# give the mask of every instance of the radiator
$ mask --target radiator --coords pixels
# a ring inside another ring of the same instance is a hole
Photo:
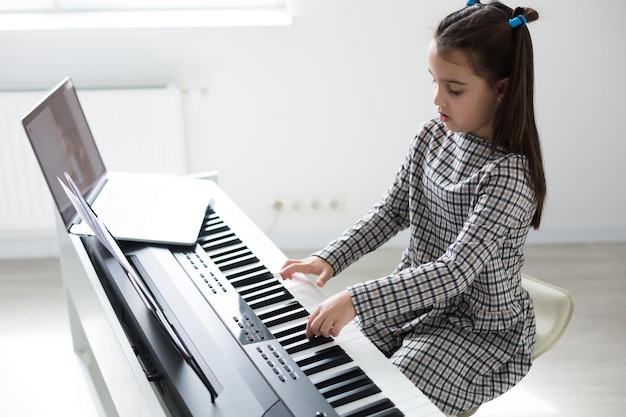
[[[180,174],[186,174],[184,135],[184,128],[182,94],[178,88],[157,88],[78,90],[78,95],[87,119],[108,171],[116,170],[138,172],[162,172]],[[46,91],[26,91],[22,92],[0,92],[0,239],[4,241],[42,236],[53,236],[56,223],[56,209],[21,123],[21,118],[46,95]]]

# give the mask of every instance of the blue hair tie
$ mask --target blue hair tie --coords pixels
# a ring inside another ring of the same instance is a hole
[[[512,28],[515,29],[520,26],[525,25],[527,25],[527,19],[521,14],[511,19],[509,19],[509,23]]]
[[[476,4],[477,2],[478,4],[478,0],[467,0],[466,2],[466,6],[472,6]]]

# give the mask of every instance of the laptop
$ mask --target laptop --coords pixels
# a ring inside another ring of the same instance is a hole
[[[56,205],[67,230],[73,234],[93,235],[91,228],[82,220],[56,177],[63,178],[66,172],[73,178],[79,191],[114,237],[120,240],[183,245],[195,245],[211,198],[210,185],[206,180],[168,174],[148,173],[110,172],[106,169],[77,96],[73,82],[68,76],[53,89],[22,119],[22,123]]]

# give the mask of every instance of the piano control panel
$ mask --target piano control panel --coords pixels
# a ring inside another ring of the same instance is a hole
[[[206,257],[201,251],[176,252],[175,256],[182,267],[209,304],[216,306],[216,310],[220,310],[220,316],[225,317],[224,323],[241,344],[246,344],[273,339],[273,336],[248,305],[244,302],[236,291],[211,260]]]

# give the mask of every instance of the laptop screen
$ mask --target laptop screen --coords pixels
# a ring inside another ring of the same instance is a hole
[[[64,173],[68,172],[74,180],[82,194],[88,201],[91,193],[106,173],[105,167],[88,125],[71,79],[67,77],[45,97],[41,102],[21,120],[49,188],[66,227],[69,227],[76,214],[75,209],[56,178],[64,178]]]

